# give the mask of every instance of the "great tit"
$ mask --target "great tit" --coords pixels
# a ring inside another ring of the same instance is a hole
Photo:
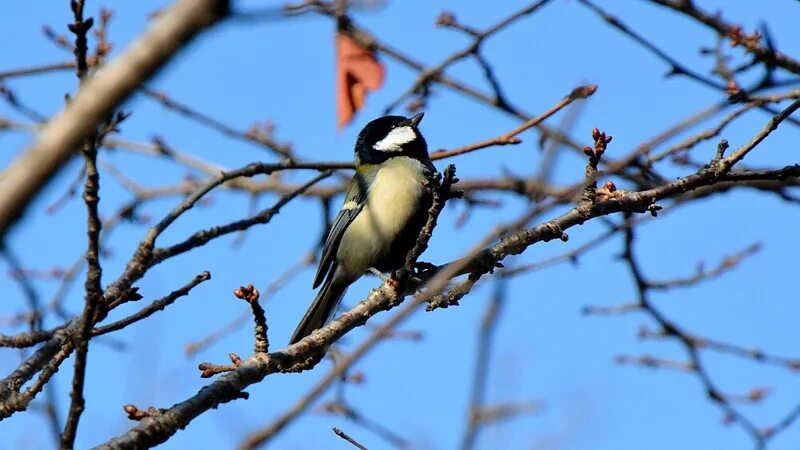
[[[426,142],[418,128],[423,112],[409,118],[398,116],[384,116],[369,122],[359,133],[354,149],[356,172],[349,184],[342,207],[335,219],[325,242],[313,284],[314,288],[323,285],[291,337],[290,344],[297,342],[325,324],[333,315],[347,288],[371,268],[384,272],[399,268],[416,241],[426,221],[432,198],[426,186],[428,177],[436,171],[428,154]]]

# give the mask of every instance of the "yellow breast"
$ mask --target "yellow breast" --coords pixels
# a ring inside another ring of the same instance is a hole
[[[415,212],[424,188],[423,184],[425,177],[422,164],[412,158],[404,157],[396,157],[388,160],[378,172],[369,189],[365,205],[359,214],[348,227],[343,236],[337,254],[337,259],[355,273],[363,273],[378,260],[387,254],[395,237],[401,232]]]

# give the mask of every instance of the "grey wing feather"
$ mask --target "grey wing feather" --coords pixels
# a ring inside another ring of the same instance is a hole
[[[360,212],[363,208],[366,197],[367,190],[364,181],[359,175],[355,175],[353,181],[348,189],[345,198],[345,205],[351,202],[356,203],[354,207],[346,209],[341,209],[337,215],[325,242],[317,271],[314,279],[313,288],[317,288],[321,284],[334,262],[338,247],[345,230]]]

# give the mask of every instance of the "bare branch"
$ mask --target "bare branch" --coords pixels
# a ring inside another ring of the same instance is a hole
[[[101,221],[98,214],[100,180],[97,163],[98,140],[102,139],[101,133],[95,127],[93,131],[86,135],[81,146],[86,168],[86,177],[83,193],[83,197],[87,210],[87,230],[88,242],[86,258],[88,268],[84,285],[85,293],[85,304],[80,320],[79,332],[73,342],[75,348],[74,373],[72,383],[71,402],[60,444],[62,449],[73,449],[80,417],[85,409],[85,399],[83,393],[91,330],[97,318],[98,309],[102,307],[103,291],[101,283],[102,269],[100,262],[99,238],[101,229]],[[84,0],[77,0],[70,3],[75,21],[68,26],[70,30],[75,36],[75,53],[77,68],[77,75],[82,85],[88,77],[87,46],[87,34],[93,23],[93,18],[83,18]],[[114,113],[109,110],[109,117]],[[107,116],[104,121],[109,121]]]
[[[138,312],[132,315],[106,325],[94,328],[92,331],[92,336],[97,336],[102,335],[123,329],[132,324],[140,321],[165,308],[173,303],[180,297],[187,296],[192,289],[199,284],[210,279],[211,277],[210,273],[206,271],[196,276],[195,278],[185,285],[162,298],[154,301],[149,305]]]
[[[360,450],[367,450],[367,447],[364,446],[350,436],[340,429],[336,427],[333,427],[333,431],[335,434],[354,446],[355,447]]]
[[[499,136],[463,147],[447,151],[439,151],[431,154],[431,160],[437,160],[467,153],[477,150],[497,145],[501,145],[518,144],[522,141],[515,136],[530,128],[537,126],[556,113],[576,100],[588,98],[596,92],[597,85],[589,85],[576,88],[555,105],[537,117],[532,118],[510,131]]]
[[[92,134],[97,126],[140,85],[156,73],[176,53],[202,31],[217,22],[227,14],[229,3],[225,0],[180,0],[158,17],[149,30],[122,55],[88,80],[75,97],[62,112],[46,125],[36,142],[11,164],[5,170],[0,177],[0,191],[14,193],[0,197],[0,239],[5,236],[10,226],[24,213],[31,201],[70,158],[73,151],[81,141]]]

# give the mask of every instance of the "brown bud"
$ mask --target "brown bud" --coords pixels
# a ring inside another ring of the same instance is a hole
[[[254,288],[254,286],[251,290],[251,296],[250,301],[253,302],[258,301],[259,297],[260,297],[260,293],[257,288]]]
[[[137,301],[142,299],[143,297],[142,295],[138,293],[139,288],[137,287],[133,287],[124,293],[124,301]]]
[[[657,217],[659,211],[663,209],[663,207],[654,203],[650,205],[649,205],[647,209],[651,214],[653,217]]]
[[[139,421],[146,417],[150,416],[149,410],[147,411],[139,410],[135,405],[129,404],[124,406],[123,407],[124,411],[128,414],[128,419],[132,420]]]
[[[728,425],[732,423],[736,420],[734,415],[729,412],[727,414],[726,412],[722,419],[722,422],[724,425]]]
[[[726,94],[732,96],[740,92],[741,90],[738,84],[733,80],[729,80],[726,84],[725,90]]]
[[[645,366],[651,367],[655,367],[658,366],[658,361],[653,357],[649,355],[644,355],[639,358],[639,363]]]
[[[101,8],[100,13],[101,21],[105,23],[107,23],[113,16],[113,11],[109,9],[105,8]]]
[[[761,387],[757,388],[754,388],[749,391],[748,395],[748,399],[755,402],[762,400],[770,393],[770,389],[765,387]]]
[[[583,150],[584,154],[591,157],[592,156],[594,156],[594,151],[591,147],[587,146],[583,148]]]
[[[351,376],[348,377],[348,381],[354,384],[360,384],[364,383],[366,378],[364,372],[360,371],[349,375]]]
[[[594,140],[598,140],[600,138],[601,134],[600,130],[597,128],[593,128],[592,133],[592,137]]]
[[[416,97],[407,102],[406,108],[409,113],[414,113],[424,108],[425,106],[425,102],[423,97]]]
[[[436,26],[451,26],[455,24],[456,20],[454,13],[450,11],[442,11],[437,17],[435,23]]]
[[[98,43],[96,50],[100,55],[104,55],[109,53],[112,49],[113,48],[112,44],[106,43],[108,42],[104,42],[99,44]]]
[[[238,366],[242,363],[242,359],[236,354],[231,352],[231,353],[228,354],[228,356],[233,364],[237,366]]]
[[[584,99],[589,97],[595,93],[598,86],[595,84],[591,84],[593,85],[580,86],[576,88],[570,93],[569,97],[573,99]]]
[[[612,181],[607,181],[604,186],[608,191],[609,192],[615,192],[617,189],[615,185]]]

